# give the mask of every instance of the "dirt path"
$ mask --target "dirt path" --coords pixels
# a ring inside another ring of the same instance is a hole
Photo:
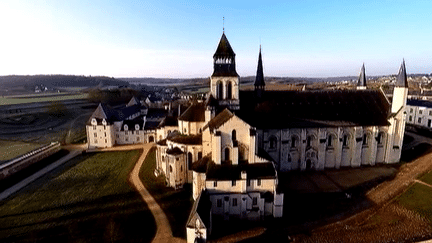
[[[146,157],[148,152],[154,144],[145,144],[139,146],[144,149],[144,150],[137,163],[131,172],[129,180],[140,194],[142,198],[147,204],[153,215],[155,219],[157,228],[156,234],[152,242],[158,243],[161,242],[186,242],[185,240],[178,238],[174,238],[172,232],[169,222],[164,212],[151,195],[146,189],[143,184],[139,177],[139,172],[142,165]],[[123,146],[126,147],[134,147],[132,146]]]

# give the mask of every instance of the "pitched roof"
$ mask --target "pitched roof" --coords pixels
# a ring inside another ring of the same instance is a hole
[[[407,105],[414,106],[423,107],[432,108],[432,101],[426,100],[422,100],[408,99],[407,101]]]
[[[366,86],[366,82],[365,69],[364,63],[363,63],[360,73],[358,81],[357,86]]]
[[[220,40],[219,44],[213,57],[215,58],[220,57],[231,57],[235,56],[235,54],[226,36],[225,37],[225,33],[223,33]]]
[[[140,105],[140,101],[134,96],[133,96],[126,106]]]
[[[255,81],[254,86],[265,86],[264,76],[263,71],[262,58],[261,51],[261,47],[260,45],[259,56],[257,70],[257,72]]]
[[[211,219],[210,215],[211,213],[211,203],[210,198],[208,192],[205,190],[200,193],[200,194],[197,199],[194,203],[187,221],[186,226],[190,228],[195,228],[196,226],[196,220],[198,219],[202,224],[200,228],[209,228],[211,223],[210,221]]]
[[[324,127],[343,126],[359,126],[388,125],[388,118],[390,109],[390,105],[383,93],[378,90],[332,90],[328,91],[265,91],[260,100],[257,100],[253,92],[249,91],[240,91],[241,110],[236,112],[235,114],[252,126],[263,129],[278,128]]]
[[[234,165],[217,165],[213,163],[210,163],[207,169],[206,175],[206,179],[213,180],[237,180],[241,179],[241,172],[246,170],[247,179],[269,179],[276,178],[276,171],[273,165],[273,163],[269,162],[263,163],[242,164]]]
[[[399,72],[397,76],[395,86],[398,87],[408,87],[407,76],[406,71],[405,62],[404,59],[399,70]]]
[[[174,136],[167,139],[169,140],[180,144],[197,145],[202,145],[202,134],[194,135],[187,135],[189,136],[178,134]]]
[[[206,124],[203,129],[204,130],[208,128],[212,129],[211,130],[219,128],[222,125],[227,121],[235,115],[228,110],[229,109],[225,109],[217,115]]]
[[[202,103],[194,103],[187,109],[186,110],[178,119],[183,121],[196,122],[204,122],[205,120],[205,105]]]

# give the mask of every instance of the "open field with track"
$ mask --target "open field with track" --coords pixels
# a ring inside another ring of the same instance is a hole
[[[11,105],[28,103],[45,102],[60,101],[67,100],[82,99],[86,99],[88,95],[84,93],[82,94],[72,93],[74,94],[68,94],[66,95],[61,93],[56,95],[38,94],[25,95],[13,96],[4,96],[0,97],[0,106],[3,105]]]
[[[138,194],[128,183],[129,174],[141,152],[137,150],[133,151],[94,153],[79,156],[66,163],[66,165],[51,172],[19,192],[16,196],[0,203],[0,238],[2,242],[19,242],[23,241],[52,242],[76,242],[80,241],[91,242],[99,241],[106,242],[118,241],[127,242],[150,242],[155,233],[155,224],[152,215]],[[143,232],[141,222],[145,222],[146,228]]]
[[[0,140],[0,161],[9,160],[23,154],[31,151],[41,146],[42,146],[42,144],[34,143],[27,143],[19,141],[10,141]]]

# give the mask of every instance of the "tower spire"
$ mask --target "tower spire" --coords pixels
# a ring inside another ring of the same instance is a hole
[[[360,73],[359,78],[357,84],[357,89],[366,89],[366,81],[365,68],[364,63],[363,63]]]
[[[399,72],[397,76],[395,86],[398,87],[404,87],[408,88],[407,76],[406,71],[405,62],[403,58],[403,61],[399,70]]]
[[[258,62],[256,78],[255,83],[254,83],[256,95],[260,98],[261,97],[265,87],[265,84],[263,70],[262,58],[261,49],[261,45],[260,45]]]

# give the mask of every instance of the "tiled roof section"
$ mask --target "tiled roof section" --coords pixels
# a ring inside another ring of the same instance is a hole
[[[196,122],[204,122],[205,120],[205,105],[202,103],[195,103],[190,106],[189,107],[178,119],[183,121]]]
[[[203,129],[204,130],[208,128],[212,129],[211,130],[219,128],[222,125],[234,116],[235,115],[228,110],[229,109],[225,109],[217,115],[206,124]]]
[[[160,122],[156,121],[146,121],[144,126],[144,130],[153,130],[157,129],[158,126]]]
[[[363,62],[363,65],[361,69],[358,81],[357,86],[366,86],[366,82],[365,67]]]
[[[197,161],[192,164],[192,168],[191,169],[196,172],[201,173],[205,173],[209,164],[210,163],[215,163],[213,162],[212,162],[211,157],[212,154],[210,152],[209,154],[203,157]]]
[[[272,162],[266,163],[254,163],[250,164],[228,165],[218,165],[211,163],[208,167],[206,174],[206,179],[211,180],[237,180],[241,179],[241,172],[246,170],[247,175],[247,179],[272,179],[276,178],[276,172]]]
[[[202,191],[197,199],[194,203],[187,221],[186,226],[190,228],[195,228],[196,226],[196,220],[198,219],[204,225],[201,225],[201,229],[210,227],[210,223],[211,217],[210,218],[211,210],[211,203],[210,198],[208,193],[206,190]]]
[[[424,100],[420,100],[410,99],[408,100],[407,101],[407,105],[414,106],[423,107],[432,108],[432,101]]]
[[[168,140],[164,139],[159,141],[155,144],[162,146],[166,146],[167,145],[167,141]]]
[[[202,134],[194,135],[187,135],[189,136],[179,134],[170,138],[169,139],[169,140],[180,144],[197,145],[202,145]]]
[[[357,126],[384,126],[388,125],[388,118],[390,109],[390,105],[383,93],[378,90],[333,90],[329,91],[265,91],[259,101],[255,97],[254,92],[248,91],[240,91],[241,109],[235,114],[255,128],[268,129],[314,127]]]
[[[406,87],[408,88],[408,86],[407,76],[406,71],[405,62],[404,59],[399,70],[399,72],[397,76],[395,86],[398,87]]]
[[[183,152],[180,148],[176,147],[172,149],[169,149],[165,152],[168,154],[172,155],[176,155],[183,154]]]

